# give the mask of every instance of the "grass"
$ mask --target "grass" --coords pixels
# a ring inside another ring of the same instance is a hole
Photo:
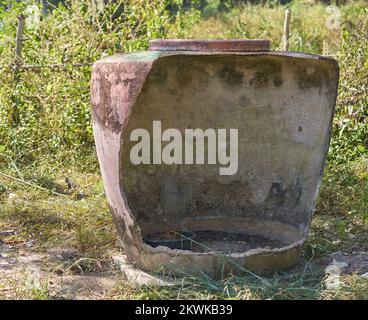
[[[303,0],[305,1],[294,1],[289,6],[292,12],[292,17],[290,27],[291,33],[289,41],[289,51],[300,51],[324,55],[334,54],[339,48],[341,40],[341,29],[337,27],[337,23],[340,25],[349,25],[356,22],[362,9],[366,5],[360,1],[351,2],[346,6],[341,6],[338,13],[331,12],[323,5],[316,5],[314,1]],[[275,5],[270,3],[263,6],[257,6],[249,4],[242,7],[237,7],[228,13],[215,16],[200,21],[187,30],[186,36],[194,38],[263,38],[271,40],[271,50],[282,50],[282,45],[283,27],[285,11],[285,6]],[[326,27],[326,24],[334,18],[335,23],[330,23],[331,27]]]
[[[1,223],[3,227],[17,228],[18,232],[14,237],[19,241],[26,241],[30,239],[37,242],[39,246],[46,248],[62,242],[67,246],[76,246],[81,252],[90,254],[94,256],[104,251],[106,245],[114,242],[115,236],[113,225],[104,196],[102,183],[99,175],[86,172],[77,172],[73,169],[60,169],[56,171],[50,171],[48,166],[35,172],[33,167],[23,171],[24,178],[31,183],[64,194],[59,196],[21,184],[16,181],[8,179],[2,181],[3,191],[1,195],[2,202]],[[75,187],[70,190],[65,180],[68,176]],[[13,170],[10,174],[14,174]]]

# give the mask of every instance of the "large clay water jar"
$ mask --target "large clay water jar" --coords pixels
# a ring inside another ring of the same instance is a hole
[[[216,278],[230,272],[283,270],[296,263],[307,236],[318,193],[329,144],[338,83],[338,65],[334,59],[310,54],[287,52],[268,52],[269,42],[265,40],[224,40],[206,41],[184,40],[155,40],[150,42],[150,50],[146,52],[127,53],[106,58],[96,62],[93,68],[91,90],[94,137],[106,194],[126,256],[135,266],[157,272],[163,271],[175,274],[191,274],[203,272]],[[164,242],[155,247],[148,238],[174,232],[190,236],[191,245],[176,249]],[[193,154],[188,153],[187,147],[193,147]]]

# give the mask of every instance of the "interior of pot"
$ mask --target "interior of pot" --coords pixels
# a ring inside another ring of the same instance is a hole
[[[151,222],[142,226],[142,232],[143,238],[147,244],[154,247],[161,246],[165,246],[171,249],[188,250],[188,246],[182,248],[179,246],[174,247],[170,234],[174,233],[181,236],[177,242],[184,238],[191,245],[189,250],[198,253],[219,252],[224,254],[239,253],[243,253],[253,249],[271,249],[282,248],[293,244],[301,240],[304,236],[303,232],[292,226],[287,224],[269,220],[259,219],[251,219],[218,217],[216,218],[184,219],[180,225],[174,225]],[[152,243],[151,239],[156,239],[156,243]],[[166,239],[161,237],[166,235]],[[170,231],[175,229],[176,231]]]
[[[266,54],[220,54],[182,53],[166,55],[155,62],[141,90],[126,124],[122,138],[123,144],[121,156],[121,184],[130,210],[142,232],[142,237],[160,232],[187,231],[195,233],[192,250],[199,254],[215,251],[237,254],[258,248],[283,248],[303,240],[308,229],[317,193],[326,152],[331,118],[334,104],[334,67],[330,62]],[[230,163],[209,163],[209,155],[217,146],[204,139],[203,148],[197,148],[197,140],[192,146],[196,154],[201,152],[205,161],[192,161],[186,164],[186,132],[197,130],[203,133],[209,128],[216,138],[222,128],[238,130],[238,153],[237,170],[226,175],[221,174],[221,169],[232,167]],[[167,139],[156,143],[154,138],[170,131],[178,132],[182,150],[180,163],[162,161],[158,166],[154,161],[154,149],[161,156],[169,143]],[[144,129],[147,145],[145,163],[136,164],[131,161],[132,150],[137,150],[140,142],[130,140],[131,132]]]

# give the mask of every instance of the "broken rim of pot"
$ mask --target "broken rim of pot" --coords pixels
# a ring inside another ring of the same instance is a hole
[[[270,41],[265,39],[241,39],[219,40],[204,40],[182,39],[157,39],[149,41],[149,51],[191,51],[214,52],[260,52],[269,51]]]
[[[196,230],[192,231],[195,235],[202,230],[225,231],[231,233],[240,233],[252,236],[260,236],[269,239],[283,242],[282,245],[271,248],[261,244],[255,247],[247,249],[241,252],[232,252],[231,250],[226,253],[219,252],[216,250],[212,250],[205,252],[201,252],[189,250],[181,250],[169,248],[166,245],[153,247],[143,241],[143,246],[147,252],[163,252],[174,255],[192,255],[199,256],[214,255],[226,256],[235,258],[246,257],[263,253],[275,253],[289,250],[300,246],[305,242],[306,238],[305,232],[289,224],[269,220],[244,218],[231,218],[227,217],[222,219],[218,217],[216,219],[208,217],[209,218],[187,218],[182,221],[181,225],[183,230]],[[143,227],[143,240],[147,235],[152,234],[160,233],[160,226],[153,222]]]

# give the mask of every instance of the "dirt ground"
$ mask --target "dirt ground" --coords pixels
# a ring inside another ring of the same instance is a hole
[[[79,257],[77,251],[71,248],[58,249],[53,249],[40,253],[32,250],[32,242],[12,245],[4,244],[0,244],[0,299],[12,299],[16,298],[25,299],[41,299],[45,298],[50,299],[107,299],[111,298],[111,293],[123,279],[121,274],[115,266],[112,261],[105,261],[102,266],[101,262]]]
[[[123,290],[125,279],[112,261],[100,261],[79,257],[78,251],[72,248],[61,248],[50,249],[40,253],[33,250],[32,242],[8,244],[0,243],[0,299],[74,299],[78,300],[91,299],[114,299],[119,290]],[[298,267],[309,267],[313,269],[324,270],[326,277],[337,276],[345,274],[357,274],[368,279],[368,252],[360,251],[343,252],[338,251],[329,255],[321,257],[312,261],[307,261],[302,258]],[[12,231],[6,230],[1,232],[3,235]],[[294,270],[289,270],[291,275]],[[111,256],[115,253],[111,252]]]

